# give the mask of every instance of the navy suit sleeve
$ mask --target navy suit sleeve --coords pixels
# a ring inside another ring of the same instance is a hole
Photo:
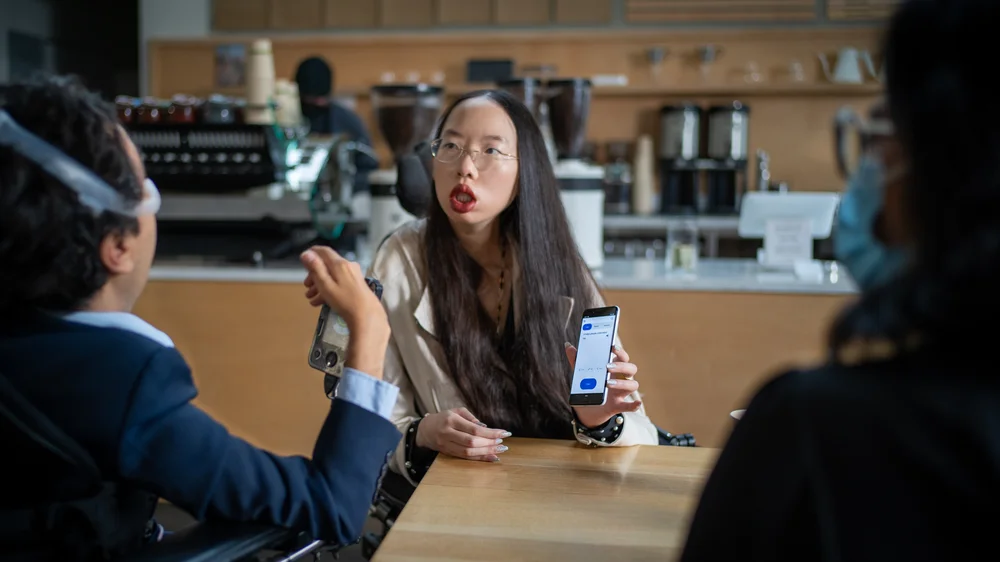
[[[198,520],[215,519],[268,523],[311,532],[313,537],[342,545],[357,541],[389,458],[401,436],[390,422],[360,407],[339,399],[334,400],[319,436],[311,460],[300,456],[279,456],[260,449],[228,433],[224,427],[190,402],[197,395],[188,366],[175,350],[167,348],[155,354],[137,383],[126,419],[119,462],[123,476],[140,483],[159,496],[192,513]]]

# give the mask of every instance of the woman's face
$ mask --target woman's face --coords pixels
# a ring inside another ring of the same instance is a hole
[[[485,97],[467,99],[454,108],[443,125],[436,157],[433,162],[433,176],[437,200],[453,225],[479,226],[489,224],[512,203],[517,191],[518,161],[512,157],[517,156],[517,137],[515,127],[506,112],[496,103]],[[450,160],[455,154],[461,154],[454,161],[442,163],[441,159]]]

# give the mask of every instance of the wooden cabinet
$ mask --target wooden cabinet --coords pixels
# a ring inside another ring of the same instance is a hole
[[[749,22],[807,21],[816,19],[817,13],[816,0],[625,0],[625,23],[632,23],[722,22],[720,21]]]
[[[316,29],[323,26],[323,18],[324,4],[323,0],[270,0],[269,13],[270,29],[286,30]]]
[[[488,26],[493,23],[493,0],[437,0],[437,13],[436,24],[444,26]]]
[[[434,0],[380,0],[380,26],[387,28],[424,28],[434,26],[435,19]]]
[[[560,24],[583,25],[607,25],[611,23],[613,18],[611,0],[556,0],[554,9],[555,15],[555,23]]]
[[[550,1],[546,0],[494,0],[494,23],[501,26],[520,26],[549,25],[552,20],[552,6]]]
[[[364,29],[377,28],[379,21],[379,0],[325,0],[324,23],[326,28],[353,29]]]
[[[267,29],[270,23],[269,16],[270,0],[214,0],[212,4],[212,26],[214,30],[233,31],[251,31]]]
[[[827,19],[840,21],[847,20],[876,20],[888,18],[899,4],[901,0],[827,0]]]
[[[499,27],[580,26],[602,27],[618,23],[641,25],[690,23],[694,24],[741,23],[748,25],[788,22],[806,22],[818,20],[875,22],[889,17],[902,0],[212,0],[212,29],[223,31],[301,30],[334,29],[404,29],[464,27],[480,28]]]

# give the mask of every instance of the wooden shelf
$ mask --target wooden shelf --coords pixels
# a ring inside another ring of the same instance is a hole
[[[827,0],[827,18],[836,21],[865,21],[880,20],[888,18],[900,4],[900,0]]]
[[[746,22],[775,21],[811,21],[816,19],[816,0],[625,0],[625,22],[630,23],[682,23],[723,21]]]
[[[591,94],[595,97],[687,97],[748,96],[787,97],[848,96],[869,97],[879,94],[883,89],[881,84],[845,85],[823,83],[815,84],[762,84],[754,86],[737,84],[729,86],[724,85],[699,87],[685,86],[674,87],[660,86],[608,86],[594,87]],[[456,86],[446,86],[446,96],[457,96],[474,90],[495,88],[491,83],[480,85]],[[369,95],[369,90],[356,90],[352,92],[342,91],[341,95],[350,95],[363,98]]]

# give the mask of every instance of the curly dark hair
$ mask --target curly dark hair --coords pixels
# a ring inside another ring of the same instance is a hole
[[[914,343],[933,344],[949,349],[953,353],[990,352],[996,344],[996,321],[1000,308],[1000,114],[989,110],[995,103],[996,90],[991,77],[968,53],[991,51],[995,25],[1000,19],[1000,3],[995,0],[909,0],[901,5],[891,20],[885,40],[885,62],[889,112],[909,164],[904,201],[908,229],[913,232],[914,263],[895,280],[862,295],[858,302],[844,311],[830,332],[830,344],[835,353],[854,342],[887,340],[903,350]]]
[[[107,274],[99,255],[99,243],[109,234],[138,232],[136,219],[104,212],[98,216],[79,202],[75,192],[8,147],[0,146],[0,316],[19,310],[35,309],[66,311],[80,309],[107,282]],[[142,187],[128,158],[114,108],[72,77],[43,76],[7,87],[2,98],[3,107],[16,122],[90,169],[121,193],[127,202],[139,202],[142,196]]]

